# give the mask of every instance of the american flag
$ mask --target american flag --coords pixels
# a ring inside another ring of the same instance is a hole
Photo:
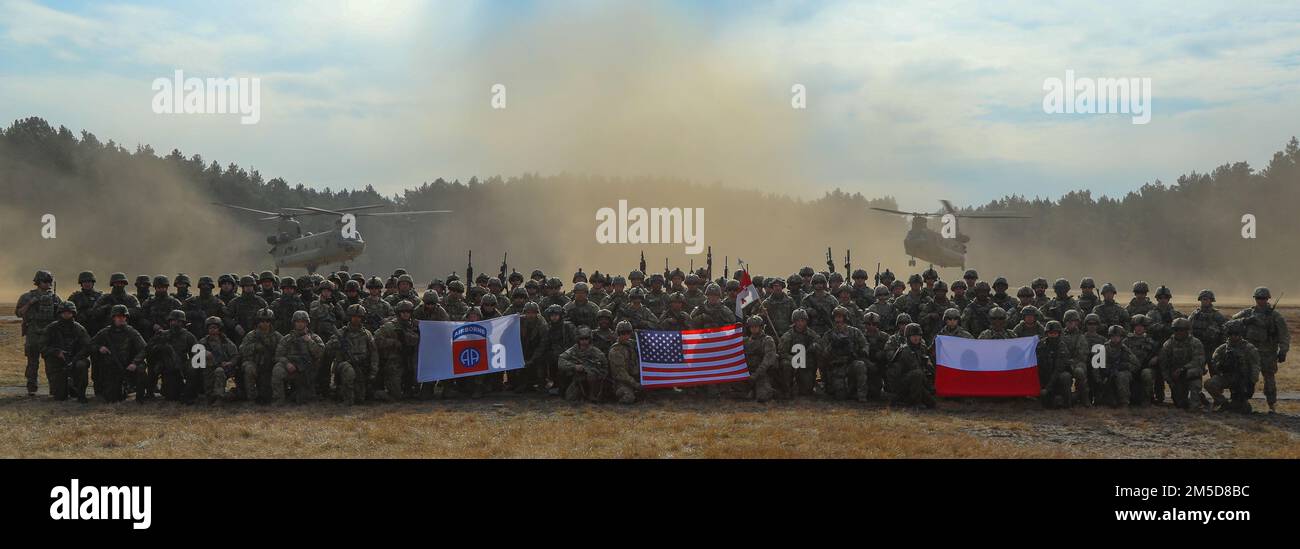
[[[747,379],[749,375],[743,344],[743,328],[739,323],[716,328],[674,331],[637,330],[638,354],[640,360],[641,384],[647,388],[677,387],[730,382]]]

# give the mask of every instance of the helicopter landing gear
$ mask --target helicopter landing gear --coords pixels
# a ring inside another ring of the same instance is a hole
[[[908,265],[908,266],[912,267],[916,266],[916,262],[915,258],[909,258]]]

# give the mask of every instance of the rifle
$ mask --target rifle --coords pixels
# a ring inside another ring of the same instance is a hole
[[[498,278],[504,287],[506,283],[507,275],[506,276],[507,262],[508,252],[503,254],[503,260],[500,266],[499,271]]]
[[[707,276],[710,281],[712,280],[712,257],[711,246],[708,246],[707,249],[706,262],[706,266]]]
[[[846,249],[845,261],[843,266],[844,266],[846,275],[850,275],[852,273],[851,266],[851,249]]]
[[[826,264],[829,270],[829,273],[836,273],[836,267],[833,260],[832,252],[830,247],[828,247],[826,253]]]
[[[729,256],[724,255],[724,267],[723,278],[725,279],[729,277]]]
[[[670,275],[669,262],[668,258],[665,256],[665,261],[664,276],[665,282],[668,282],[671,277]]]
[[[874,282],[876,286],[880,285],[881,276],[880,269],[880,262],[878,262],[876,271],[874,277]]]
[[[647,270],[647,266],[644,254],[644,251],[641,251],[640,256],[639,265],[639,269],[642,274],[645,274]]]
[[[466,278],[465,283],[467,287],[474,284],[473,276],[472,257],[472,250],[469,249],[467,259]]]

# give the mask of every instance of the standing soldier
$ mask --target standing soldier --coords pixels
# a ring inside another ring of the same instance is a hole
[[[415,379],[415,370],[418,353],[419,334],[416,322],[412,320],[413,308],[408,301],[403,301],[398,304],[396,318],[385,323],[375,334],[375,342],[381,353],[381,370],[385,391],[389,400],[397,400],[415,395],[409,382]],[[482,380],[474,384],[476,392],[481,391]]]
[[[1154,340],[1146,333],[1147,316],[1139,314],[1131,318],[1132,332],[1125,339],[1124,343],[1134,354],[1137,360],[1138,366],[1133,375],[1131,402],[1139,406],[1146,406],[1153,402],[1155,371],[1157,367],[1159,350]]]
[[[366,283],[366,288],[368,295],[360,302],[367,311],[366,327],[375,333],[376,338],[380,337],[377,330],[393,315],[393,307],[386,302],[383,298],[384,283],[377,277],[372,277]],[[384,345],[380,345],[382,351]]]
[[[973,334],[982,334],[990,325],[990,313],[993,308],[1001,308],[994,304],[990,297],[988,283],[980,281],[976,284],[973,290],[975,296],[971,303],[963,310],[961,325],[969,332]]]
[[[1005,277],[997,277],[992,286],[992,293],[990,298],[995,305],[1009,311],[1015,307],[1016,299],[1008,294],[1009,284]],[[1034,293],[1034,289],[1030,289],[1031,295]],[[1045,288],[1046,281],[1044,279],[1043,283]]]
[[[593,332],[593,344],[603,352],[608,354],[609,350],[617,340],[617,335],[614,329],[614,321],[612,313],[605,309],[600,309],[596,315],[596,321],[597,327]]]
[[[190,292],[191,281],[189,276],[184,273],[179,273],[176,277],[174,282],[175,292],[172,296],[182,304],[192,296]]]
[[[1033,291],[1027,286],[1022,286],[1017,293],[1018,302],[1011,308],[1004,308],[1009,313],[1009,322],[1013,324],[1020,321],[1020,311],[1026,307],[1034,306],[1033,301]]]
[[[219,275],[218,282],[219,291],[217,295],[224,305],[228,305],[232,301],[239,295],[236,291],[237,284],[237,280],[233,275],[227,274]]]
[[[776,344],[773,338],[765,333],[765,320],[760,316],[754,315],[747,318],[745,336],[742,340],[750,377],[746,384],[753,386],[745,398],[753,398],[760,403],[764,403],[771,399],[774,391],[771,385],[770,377],[776,368],[777,358]]]
[[[550,305],[544,311],[547,331],[545,337],[546,341],[544,358],[539,368],[544,375],[536,380],[542,388],[546,388],[547,378],[553,383],[547,391],[551,396],[562,396],[565,386],[560,384],[564,380],[559,370],[558,361],[559,355],[576,343],[576,338],[577,329],[573,324],[563,319],[563,308],[558,305]]]
[[[94,273],[86,270],[78,275],[79,290],[69,295],[66,301],[75,304],[77,312],[75,320],[83,326],[89,334],[95,334],[107,324],[95,316],[95,309],[99,299],[103,297],[103,293],[94,289],[96,279]]]
[[[921,322],[927,343],[932,344],[935,336],[945,325],[944,315],[947,310],[956,306],[947,296],[947,284],[940,280],[934,282],[930,289],[930,300],[925,303],[922,308]]]
[[[209,276],[201,276],[198,283],[199,293],[190,297],[183,302],[182,309],[186,314],[191,326],[192,333],[198,338],[206,338],[208,329],[207,320],[211,317],[217,317],[220,321],[224,313],[225,305],[218,296],[213,293],[214,287],[213,279]]]
[[[703,304],[706,298],[701,288],[703,284],[702,278],[695,273],[687,274],[686,283],[687,289],[683,294],[686,304],[684,308],[689,311],[693,311],[697,307]]]
[[[1095,307],[1099,304],[1100,299],[1095,292],[1096,287],[1094,279],[1090,277],[1084,277],[1080,282],[1080,286],[1081,294],[1077,297],[1078,309],[1084,314],[1092,312]],[[1106,324],[1108,327],[1112,324]]]
[[[628,292],[628,299],[615,316],[615,321],[629,321],[635,329],[651,330],[656,329],[660,321],[644,305],[644,289],[634,288]],[[566,318],[565,321],[577,327],[573,322]],[[556,305],[562,310],[563,306]]]
[[[288,402],[286,395],[286,384],[291,382],[293,386],[293,400],[299,404],[309,402],[314,398],[313,383],[317,365],[321,363],[324,351],[324,344],[319,336],[309,331],[310,317],[306,311],[298,310],[292,314],[292,331],[282,338],[276,348],[271,383],[274,403],[283,404]]]
[[[242,361],[243,391],[246,399],[263,404],[271,402],[273,392],[269,389],[272,379],[272,374],[276,361],[276,352],[283,337],[273,329],[274,313],[270,308],[262,308],[255,313],[257,323],[255,328],[245,334],[240,344],[240,356]],[[260,301],[260,297],[253,293]]]
[[[205,337],[200,341],[206,354],[205,359],[206,371],[196,373],[207,378],[203,380],[206,388],[208,405],[214,405],[224,401],[226,393],[227,380],[236,376],[239,363],[238,348],[223,332],[224,325],[222,319],[212,315],[204,321],[206,332]]]
[[[1214,293],[1208,289],[1202,289],[1197,296],[1201,306],[1189,316],[1192,335],[1198,338],[1205,346],[1205,357],[1211,357],[1216,349],[1222,344],[1225,338],[1224,331],[1224,326],[1229,319],[1213,306],[1215,299]]]
[[[1035,292],[1034,305],[1041,309],[1045,308],[1050,299],[1046,294],[1048,283],[1046,279],[1042,277],[1037,277],[1031,283],[1031,289]]]
[[[863,311],[859,309],[852,299],[853,294],[852,287],[842,283],[836,291],[836,295],[839,307],[846,309],[846,317],[848,325],[860,330],[862,327],[862,317]]]
[[[1005,310],[998,307],[994,307],[988,311],[988,316],[991,326],[980,333],[977,339],[1012,339],[1017,337],[1013,332],[1006,327],[1008,316]]]
[[[921,291],[923,280],[920,275],[914,274],[910,276],[908,281],[909,291],[905,294],[896,298],[893,303],[894,307],[901,313],[906,313],[916,321],[923,320],[922,307],[930,300]]]
[[[811,294],[804,296],[801,307],[809,314],[809,324],[812,329],[823,335],[829,331],[833,324],[833,311],[838,305],[838,301],[827,292],[827,281],[824,275],[817,273],[811,277],[811,286],[813,290]]]
[[[379,361],[378,348],[372,335],[362,324],[366,315],[364,307],[354,303],[347,308],[348,323],[333,336],[325,346],[323,370],[329,371],[329,362],[333,362],[338,382],[337,394],[344,404],[351,405],[363,402],[373,392],[370,388],[376,381],[379,369]]]
[[[14,314],[22,319],[22,334],[24,338],[24,351],[26,359],[26,368],[25,373],[28,396],[34,396],[38,388],[39,362],[45,329],[58,318],[60,300],[51,289],[54,282],[53,275],[49,271],[41,270],[36,272],[33,281],[36,288],[24,294],[19,298]],[[49,376],[49,364],[47,360],[46,367]]]
[[[307,305],[297,293],[297,286],[295,278],[286,276],[280,282],[281,291],[278,299],[271,303],[270,308],[275,312],[276,318],[275,329],[282,335],[286,335],[293,330],[293,319],[295,311],[308,311]]]
[[[968,269],[963,273],[962,280],[966,288],[972,288],[979,281],[979,276],[976,270],[972,269]]]
[[[971,333],[960,326],[960,312],[955,308],[950,308],[944,311],[942,318],[943,326],[937,331],[936,335],[973,339],[974,337]]]
[[[609,378],[613,384],[613,395],[620,404],[630,404],[636,401],[636,393],[642,389],[639,381],[640,377],[639,362],[636,350],[631,340],[634,330],[629,322],[620,322],[617,327],[617,340],[610,348],[607,354],[610,372]],[[681,271],[675,271],[674,280]],[[680,296],[680,292],[674,292],[673,295]]]
[[[804,284],[804,279],[795,273],[787,278],[787,286],[789,294],[794,303],[796,308],[801,308],[803,299],[806,294],[807,287]]]
[[[608,277],[604,274],[597,272],[592,275],[590,283],[591,288],[589,294],[588,299],[599,306],[610,295],[606,288],[608,283]],[[674,286],[681,286],[676,275],[680,275],[680,271],[676,271],[674,278]],[[684,287],[680,290],[673,291],[684,291]]]
[[[548,326],[546,320],[541,317],[538,305],[530,301],[524,304],[520,322],[521,349],[524,359],[524,368],[507,373],[514,392],[519,393],[539,389],[544,392],[546,381],[546,359]],[[609,314],[609,310],[602,309],[601,313]]]
[[[663,330],[679,331],[691,329],[692,325],[690,314],[685,310],[686,302],[685,297],[680,293],[675,293],[669,295],[668,308],[659,320],[658,329]]]
[[[1069,408],[1071,401],[1071,385],[1073,378],[1074,363],[1072,357],[1073,353],[1061,338],[1062,326],[1059,321],[1051,320],[1046,324],[1046,337],[1039,341],[1036,350],[1040,383],[1040,401],[1045,408]]]
[[[867,370],[868,398],[874,399],[879,397],[886,377],[886,371],[889,365],[888,342],[891,336],[881,329],[881,318],[876,313],[868,312],[864,314],[864,327],[863,334],[868,343],[868,359],[866,363]]]
[[[707,299],[705,303],[694,310],[691,315],[693,327],[697,329],[721,327],[736,323],[734,310],[730,307],[723,304],[721,300],[721,288],[715,283],[710,283],[705,292]],[[825,294],[823,285],[823,295],[827,298],[833,300],[830,296]],[[634,320],[633,327],[641,329]],[[635,292],[634,294],[634,306],[635,304]]]
[[[1074,379],[1074,403],[1087,407],[1091,407],[1091,393],[1089,385],[1089,361],[1091,356],[1090,347],[1084,332],[1081,328],[1081,315],[1076,311],[1066,311],[1064,315],[1064,330],[1061,337],[1073,365],[1072,372]]]
[[[1025,337],[1036,336],[1040,339],[1046,335],[1042,324],[1038,323],[1040,314],[1036,307],[1029,305],[1021,309],[1018,313],[1021,319],[1012,330],[1016,337]]]
[[[1233,320],[1226,324],[1225,328],[1229,339],[1214,350],[1210,368],[1211,376],[1204,386],[1213,399],[1216,410],[1232,410],[1244,413],[1251,413],[1250,401],[1260,372],[1258,350],[1249,342],[1244,339],[1245,327],[1242,320]],[[1226,400],[1223,395],[1224,388],[1230,389],[1231,401]]]
[[[786,281],[779,277],[772,277],[767,281],[769,288],[768,294],[762,301],[762,309],[766,312],[766,316],[772,324],[775,334],[783,334],[790,329],[792,312],[797,307],[794,301],[784,290],[786,286]]]
[[[435,291],[430,290],[425,292],[421,298],[421,306],[414,312],[413,316],[416,320],[435,321],[450,321],[450,316],[446,309],[439,304],[439,296]],[[515,298],[519,303],[518,311],[513,304],[511,308],[506,314],[523,314],[523,306],[526,301],[526,292],[520,287]]]
[[[444,307],[451,321],[458,321],[463,319],[469,308],[463,297],[465,289],[464,284],[458,280],[454,280],[447,283],[448,294],[444,298]]]
[[[1053,285],[1053,289],[1056,295],[1046,303],[1046,307],[1041,309],[1048,319],[1058,320],[1062,320],[1066,310],[1078,310],[1082,313],[1086,312],[1080,308],[1078,300],[1069,295],[1070,287],[1070,283],[1065,278],[1058,278]]]
[[[547,280],[543,290],[543,297],[539,305],[544,309],[553,304],[564,307],[569,301],[562,291],[562,281],[556,277],[552,277]]]
[[[963,310],[971,301],[967,294],[969,286],[965,280],[957,280],[952,283],[951,288],[953,295],[951,299],[954,303],[954,307],[959,311]]]
[[[224,316],[228,332],[235,335],[234,340],[241,343],[244,336],[257,328],[260,321],[258,317],[259,311],[266,309],[268,305],[256,292],[256,284],[252,276],[243,276],[240,280],[241,294],[227,304]],[[267,352],[273,352],[273,348]]]
[[[667,294],[663,291],[664,280],[662,274],[656,273],[649,277],[649,285],[650,289],[645,293],[644,304],[656,317],[662,316],[667,304],[666,302]]]
[[[1097,314],[1103,323],[1108,326],[1118,325],[1129,329],[1132,321],[1126,309],[1118,304],[1114,299],[1117,292],[1116,286],[1108,282],[1101,289],[1102,298],[1101,302],[1091,308],[1080,312]]]
[[[396,292],[387,298],[388,303],[394,307],[401,301],[410,301],[414,307],[421,305],[421,297],[414,289],[413,278],[408,274],[403,274],[397,277],[396,286]]]
[[[887,287],[883,285],[877,285],[874,291],[875,303],[869,306],[866,310],[868,314],[873,313],[877,315],[879,325],[884,326],[884,330],[889,333],[893,332],[896,318],[899,313],[889,301],[890,293]]]
[[[901,330],[904,337],[904,344],[891,353],[889,373],[891,392],[898,403],[911,406],[920,404],[930,408],[936,407],[937,403],[934,394],[934,377],[935,371],[929,349],[925,346],[920,325],[911,322]]]
[[[125,400],[129,386],[144,387],[147,382],[146,370],[144,366],[144,356],[147,345],[137,330],[128,324],[128,310],[125,305],[117,304],[110,311],[110,325],[96,334],[91,341],[91,346],[96,352],[94,360],[99,363],[94,367],[99,374],[96,390],[96,395],[108,402],[119,402]],[[142,391],[136,391],[136,402],[144,403]]]
[[[849,312],[845,307],[836,307],[832,313],[833,326],[817,341],[817,348],[820,354],[827,394],[837,400],[845,400],[854,395],[860,403],[868,400],[867,363],[870,345],[860,330],[848,324],[847,319]]]
[[[71,301],[65,301],[59,304],[59,319],[48,324],[43,331],[42,352],[45,357],[47,379],[53,400],[64,401],[71,395],[80,403],[87,403],[86,394],[89,365],[87,359],[91,350],[90,336],[82,325],[76,321],[77,305]]]
[[[774,391],[777,399],[786,400],[791,398],[797,381],[798,395],[803,396],[812,396],[815,383],[815,373],[817,369],[815,344],[821,336],[808,327],[808,315],[804,309],[795,309],[791,315],[792,322],[790,329],[783,334],[777,347],[778,357],[778,365],[772,377]]]
[[[1154,305],[1147,296],[1149,292],[1149,286],[1147,282],[1143,281],[1138,281],[1133,284],[1132,291],[1134,297],[1130,299],[1129,303],[1126,308],[1126,312],[1131,316],[1139,314],[1145,315],[1152,309]]]
[[[331,341],[338,331],[340,326],[348,322],[344,307],[335,298],[335,286],[333,282],[326,280],[317,285],[317,298],[308,305],[308,312],[310,320],[309,330],[320,337],[322,341],[327,342]],[[322,397],[330,397],[331,371],[331,364],[327,354],[327,359],[316,368],[314,384],[318,395]]]
[[[1204,347],[1190,332],[1191,325],[1189,320],[1184,317],[1173,319],[1172,325],[1173,335],[1162,345],[1159,362],[1165,378],[1170,385],[1172,399],[1175,405],[1185,409],[1203,411],[1200,401],[1202,384],[1201,380],[1206,362],[1204,358]]]
[[[907,285],[901,280],[894,280],[889,287],[891,291],[890,303],[894,303],[897,299],[903,295],[907,288]]]
[[[264,271],[259,274],[258,282],[260,286],[259,296],[268,303],[274,303],[280,296],[280,292],[276,290],[277,282],[277,277],[270,271]]]
[[[166,330],[169,322],[168,318],[172,311],[183,309],[183,304],[167,292],[170,284],[168,277],[160,275],[153,278],[154,295],[141,304],[141,317],[135,321],[140,332],[148,338]]]
[[[595,329],[596,325],[596,315],[600,309],[597,305],[589,300],[589,285],[585,282],[578,282],[573,285],[573,300],[563,306],[565,318],[572,322],[576,326],[584,326]]]
[[[854,302],[860,310],[864,310],[875,302],[874,293],[874,287],[868,284],[868,280],[871,276],[863,269],[858,269],[852,272],[852,289],[853,291],[852,298]]]
[[[1156,292],[1156,303],[1145,313],[1149,321],[1148,332],[1156,342],[1158,347],[1162,347],[1172,334],[1172,323],[1175,319],[1187,317],[1183,313],[1174,309],[1170,302],[1172,297],[1170,289],[1162,285]],[[1156,370],[1155,389],[1156,402],[1164,402],[1164,387],[1167,382],[1172,386],[1172,382],[1164,379],[1163,374],[1171,370],[1162,367]],[[1204,349],[1201,355],[1204,359]]]
[[[1265,287],[1257,287],[1253,293],[1255,307],[1244,310],[1234,315],[1234,319],[1242,319],[1245,326],[1245,339],[1257,348],[1259,356],[1259,367],[1264,380],[1264,391],[1268,404],[1270,414],[1275,413],[1277,397],[1276,375],[1279,363],[1285,363],[1290,338],[1286,322],[1269,302],[1271,298],[1270,290]]]
[[[152,295],[150,288],[150,282],[151,278],[147,275],[138,275],[134,285],[136,289],[135,298],[142,304],[148,300]]]

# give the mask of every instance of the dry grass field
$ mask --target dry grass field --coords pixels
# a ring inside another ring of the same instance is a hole
[[[0,395],[0,457],[508,457],[896,458],[1147,457],[1300,457],[1300,401],[1282,401],[1278,415],[1192,414],[1167,407],[1125,410],[1105,409],[1046,411],[1028,400],[942,400],[937,410],[898,409],[883,405],[813,401],[763,404],[662,393],[634,406],[572,404],[534,396],[417,402],[349,408],[328,404],[284,408],[236,405],[214,408],[155,402],[146,405],[58,402],[21,395],[23,361],[17,323],[0,323],[0,386],[9,390]],[[1282,392],[1300,391],[1300,375],[1293,361],[1283,365],[1279,378]],[[1300,324],[1300,308],[1284,308],[1294,337]]]

